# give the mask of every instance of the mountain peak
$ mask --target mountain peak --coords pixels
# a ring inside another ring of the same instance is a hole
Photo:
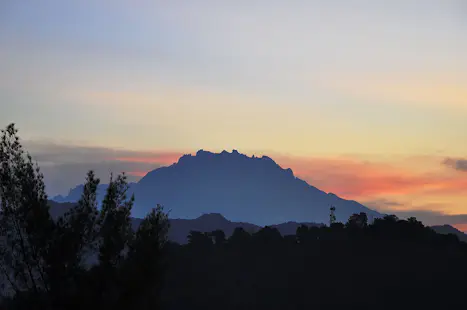
[[[220,153],[216,153],[204,150],[205,149],[199,149],[195,155],[189,154],[184,155],[179,159],[178,163],[184,164],[184,163],[196,161],[200,160],[207,161],[214,158],[219,159],[235,159],[242,160],[246,159],[259,160],[266,162],[272,163],[278,165],[271,158],[267,156],[257,157],[254,155],[251,157],[248,156],[239,152],[238,150],[234,149],[230,152],[226,150],[221,151]]]
[[[167,167],[162,167],[150,172],[131,188],[131,192],[136,198],[133,216],[144,216],[149,208],[158,203],[171,210],[171,216],[178,218],[197,218],[204,222],[205,218],[217,222],[231,221],[250,222],[255,224],[276,223],[287,221],[304,222],[328,222],[330,204],[335,205],[337,220],[346,221],[352,213],[367,212],[369,218],[379,214],[355,202],[342,199],[333,194],[328,194],[295,177],[291,169],[284,169],[267,156],[257,157],[244,155],[236,150],[214,153],[201,149],[194,154],[183,155],[177,163]],[[99,200],[106,192],[102,191]]]
[[[216,153],[200,149],[196,154],[195,156],[187,155],[185,155],[190,157],[209,158],[215,157],[234,158],[241,158],[245,159],[262,160],[267,162],[271,162],[275,164],[276,164],[274,160],[273,159],[269,157],[264,155],[260,157],[253,155],[250,157],[247,155],[239,152],[238,150],[234,149],[230,152],[226,150],[221,151],[220,153]]]
[[[198,151],[197,152],[195,156],[200,156],[198,157],[205,156],[213,155],[213,153],[208,151],[206,151],[202,149],[201,149]]]

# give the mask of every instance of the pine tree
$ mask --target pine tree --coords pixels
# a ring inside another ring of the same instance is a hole
[[[164,253],[168,229],[168,218],[159,205],[145,218],[137,231],[133,231],[130,216],[135,197],[126,198],[129,188],[125,174],[118,175],[116,179],[111,178],[105,198],[99,212],[96,192],[99,181],[92,171],[88,173],[81,198],[78,203],[56,221],[51,218],[43,178],[37,165],[32,162],[31,156],[23,151],[15,126],[11,124],[1,132],[0,151],[0,255],[1,296],[4,304],[8,309],[37,309],[73,309],[108,308],[117,309],[138,307],[143,308],[158,305],[157,293],[161,290],[163,272],[165,268]]]
[[[49,282],[46,272],[47,266],[46,257],[51,245],[49,236],[53,233],[55,225],[50,216],[43,178],[38,166],[32,162],[31,156],[24,152],[14,124],[10,124],[6,129],[1,131],[0,150],[0,269],[5,286],[3,294],[9,296],[20,295],[27,295],[35,299],[36,304],[39,305],[42,294],[49,291]]]

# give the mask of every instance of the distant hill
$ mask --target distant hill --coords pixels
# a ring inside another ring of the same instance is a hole
[[[233,222],[228,220],[219,213],[212,213],[210,214],[204,214],[197,218],[189,220],[187,219],[170,219],[170,228],[168,237],[170,241],[176,242],[182,244],[187,243],[187,237],[190,231],[211,232],[218,229],[222,230],[228,238],[238,226],[248,232],[252,233],[256,232],[263,227],[245,222]],[[294,235],[298,227],[302,225],[311,226],[321,226],[325,225],[321,223],[303,222],[288,222],[274,225],[268,225],[269,227],[276,228],[283,236],[288,235]],[[467,234],[464,233],[449,225],[430,226],[434,231],[440,234],[454,234],[462,241],[467,242]],[[57,218],[62,215],[74,205],[73,203],[58,203],[53,201],[49,201],[51,214],[53,218]],[[137,218],[132,218],[133,229],[137,229],[143,219]]]
[[[170,219],[169,240],[182,244],[187,242],[187,237],[190,231],[211,232],[220,229],[229,237],[237,227],[242,227],[246,232],[253,233],[262,228],[254,224],[239,222],[231,222],[219,214],[205,214],[193,220],[179,219]]]
[[[205,214],[195,219],[190,220],[184,219],[170,219],[170,228],[168,236],[169,240],[175,242],[182,244],[187,243],[187,237],[190,231],[211,232],[218,229],[224,231],[227,237],[231,236],[235,228],[243,228],[246,232],[253,233],[261,229],[263,227],[252,224],[241,222],[232,222],[228,220],[220,214],[216,213]],[[324,224],[310,223],[301,223],[290,222],[276,225],[270,225],[270,227],[278,229],[282,235],[288,235],[295,234],[296,230],[300,225],[315,226],[321,226]],[[58,203],[53,201],[49,201],[51,215],[55,219],[64,214],[75,204],[71,203]],[[139,227],[142,219],[138,218],[132,218],[132,225],[135,230]]]
[[[336,207],[337,220],[345,222],[353,213],[366,212],[370,220],[382,215],[354,201],[343,199],[331,193],[326,193],[295,177],[291,169],[283,169],[269,157],[249,157],[236,151],[215,153],[199,150],[195,156],[183,155],[176,164],[151,171],[137,183],[131,185],[131,192],[135,194],[136,200],[133,216],[142,217],[157,203],[164,205],[170,212],[171,218],[193,219],[207,213],[219,213],[234,221],[253,223],[257,225],[263,225],[290,221],[327,223],[329,219],[329,209],[331,205]],[[74,189],[65,197],[54,197],[53,200],[63,202],[76,202],[83,188],[81,185]],[[107,185],[100,185],[97,198],[102,199]]]
[[[440,234],[452,234],[456,235],[459,239],[460,241],[467,242],[467,234],[464,233],[453,227],[449,225],[441,225],[437,226],[431,226],[432,229],[436,232]]]
[[[211,232],[218,229],[223,231],[226,235],[226,237],[230,237],[236,228],[243,228],[246,232],[255,233],[263,227],[252,224],[243,222],[232,222],[223,217],[221,214],[213,213],[215,214],[205,214],[193,220],[179,219],[171,219],[170,222],[171,227],[169,231],[169,240],[182,244],[187,242],[187,237],[190,231]],[[290,222],[276,225],[270,225],[270,227],[275,228],[284,236],[287,235],[294,235],[297,229],[300,225],[315,226],[320,226],[323,224],[309,223],[297,223]]]
[[[170,219],[170,228],[168,236],[169,240],[175,242],[182,244],[187,243],[187,237],[190,231],[211,232],[220,229],[229,237],[237,227],[241,228],[250,233],[256,232],[262,228],[261,226],[243,222],[232,222],[228,220],[220,214],[216,213],[209,214],[205,214],[195,219]],[[304,223],[289,222],[281,224],[269,226],[273,228],[277,228],[282,235],[290,235],[295,234],[296,230],[300,225],[315,226],[320,226],[324,224],[310,223]],[[75,203],[58,203],[53,201],[49,201],[50,207],[50,212],[53,218],[57,218],[62,215],[72,207]],[[132,224],[134,229],[137,229],[143,219],[137,218],[132,218]]]

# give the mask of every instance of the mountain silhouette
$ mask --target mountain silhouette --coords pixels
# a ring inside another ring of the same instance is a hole
[[[322,191],[295,177],[291,169],[283,169],[269,157],[249,157],[236,151],[216,153],[200,150],[194,155],[184,155],[174,165],[159,168],[150,172],[138,182],[130,185],[130,192],[135,194],[136,200],[132,216],[141,218],[158,203],[165,206],[171,218],[188,219],[197,218],[203,214],[219,213],[236,222],[247,222],[259,225],[288,222],[306,222],[327,223],[329,219],[329,210],[331,205],[336,207],[336,216],[338,221],[346,222],[353,213],[366,212],[370,220],[382,215],[354,201],[342,199],[336,195]],[[67,197],[54,197],[53,200],[61,202],[76,202],[82,190],[82,185],[72,190]],[[100,185],[97,199],[101,201],[105,193],[105,185]]]

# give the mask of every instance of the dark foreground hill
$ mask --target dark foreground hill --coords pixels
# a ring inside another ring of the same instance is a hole
[[[194,219],[206,213],[221,213],[232,221],[253,223],[257,225],[265,225],[273,223],[283,223],[288,221],[325,223],[329,222],[329,207],[335,205],[337,219],[344,222],[354,213],[366,212],[370,220],[382,215],[354,201],[345,200],[331,193],[326,193],[295,177],[291,169],[283,169],[269,157],[249,157],[234,151],[230,153],[225,151],[218,154],[200,150],[195,156],[187,155],[180,158],[178,162],[168,167],[159,168],[150,172],[137,183],[131,185],[131,191],[136,197],[133,217],[142,217],[157,203],[164,205],[170,212],[171,218]],[[73,188],[67,197],[55,197],[52,199],[61,202],[77,202],[83,185]],[[101,185],[98,190],[98,200],[102,200],[105,193],[105,185]]]

